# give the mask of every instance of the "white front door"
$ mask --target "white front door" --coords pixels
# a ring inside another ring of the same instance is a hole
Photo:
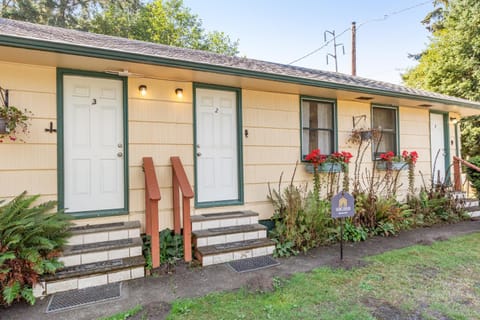
[[[121,80],[106,79],[64,75],[64,103],[63,107],[64,117],[64,206],[67,212],[79,212],[108,210],[124,208],[124,139],[123,116],[123,84]]]
[[[217,90],[196,88],[196,158],[197,168],[196,172],[197,196],[198,203],[239,200],[238,153],[237,120],[237,95],[236,91]]]
[[[445,182],[445,178],[446,158],[447,153],[445,149],[445,137],[444,118],[444,114],[430,113],[430,130],[431,152],[431,166],[433,177],[433,183],[441,183]]]

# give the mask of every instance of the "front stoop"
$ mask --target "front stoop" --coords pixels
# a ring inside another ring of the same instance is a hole
[[[477,199],[465,199],[464,202],[464,207],[466,211],[467,211],[471,218],[479,218],[480,216],[480,207],[479,200]]]
[[[465,193],[463,192],[452,192],[452,197],[456,200],[458,208],[459,207],[463,207],[467,213],[471,218],[479,218],[480,216],[480,203],[478,199],[467,198]]]
[[[38,297],[60,292],[102,285],[110,283],[144,277],[145,273],[144,268],[145,261],[142,252],[142,241],[140,237],[140,224],[137,220],[132,222],[124,222],[74,227],[71,230],[72,235],[64,249],[63,255],[58,259],[64,263],[64,268],[51,275],[43,277],[41,283],[34,288],[34,295]]]
[[[193,234],[193,239],[195,246],[195,257],[200,261],[203,266],[222,263],[237,260],[267,255],[271,255],[275,247],[275,243],[267,238],[267,231],[265,226],[258,224],[258,213],[251,211],[236,211],[231,212],[197,215],[191,217]]]

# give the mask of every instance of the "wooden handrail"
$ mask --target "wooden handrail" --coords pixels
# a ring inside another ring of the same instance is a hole
[[[191,245],[191,230],[190,207],[190,199],[193,198],[194,194],[185,172],[183,165],[179,157],[175,156],[171,157],[172,169],[173,204],[174,222],[174,230],[175,234],[180,234],[181,229],[180,212],[180,190],[182,193],[183,229],[184,251],[184,258],[185,262],[190,262],[192,258]]]
[[[152,267],[156,268],[160,266],[160,257],[159,234],[159,225],[158,202],[161,198],[160,190],[159,188],[152,157],[143,157],[143,168],[145,176],[145,203],[146,225],[146,234],[150,236],[151,238]]]
[[[465,160],[455,156],[453,157],[454,177],[454,190],[457,191],[461,191],[462,189],[461,184],[462,186],[461,179],[461,171],[460,164],[462,164],[469,168],[470,168],[478,172],[480,172],[480,168]]]
[[[179,157],[175,156],[170,158],[171,160],[173,172],[174,172],[176,177],[178,178],[179,186],[184,197],[191,199],[194,195],[194,193],[189,182],[187,177],[182,163]]]

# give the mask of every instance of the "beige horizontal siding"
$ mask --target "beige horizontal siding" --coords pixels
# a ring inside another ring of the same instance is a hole
[[[159,206],[160,229],[173,226],[172,207],[172,179],[170,156],[179,156],[183,162],[190,184],[194,184],[193,83],[139,78],[130,78],[128,82],[129,180],[130,215],[103,218],[78,220],[79,224],[134,220],[139,220],[144,224],[145,196],[142,158],[148,156],[153,158],[162,197]],[[248,137],[243,136],[244,187],[245,205],[200,209],[193,209],[193,214],[247,209],[259,212],[261,220],[272,216],[273,209],[267,197],[269,183],[275,189],[283,172],[283,187],[289,183],[295,168],[295,163],[300,160],[300,95],[242,90],[242,133],[248,129]],[[0,163],[0,181],[8,181],[0,186],[0,199],[9,199],[24,190],[42,195],[41,200],[57,200],[57,136],[44,131],[51,121],[56,129],[56,68],[0,62],[2,70],[1,86],[10,89],[11,104],[30,109],[34,114],[32,119],[31,134],[25,138],[26,143],[4,143],[0,144]],[[429,110],[399,107],[400,150],[417,151],[420,157],[416,167],[416,187],[421,187],[421,178],[417,171],[423,172],[426,181],[430,180]],[[352,116],[366,116],[357,126],[369,128],[371,124],[371,103],[354,102],[338,99],[337,104],[338,148],[356,154],[357,147],[346,143],[353,127]],[[312,185],[312,175],[306,172],[303,164],[298,164],[294,183]],[[404,194],[408,186],[407,171],[401,171],[399,178],[400,189]],[[362,171],[372,168],[371,152],[367,151]],[[141,83],[148,86],[148,92],[146,97],[139,96],[138,87]],[[180,100],[175,94],[175,88],[182,88],[184,96]],[[451,155],[455,154],[455,140],[451,146]],[[455,138],[452,124],[450,130],[451,140]],[[350,167],[350,176],[353,177],[353,163]]]

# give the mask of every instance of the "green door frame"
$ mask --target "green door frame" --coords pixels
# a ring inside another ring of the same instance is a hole
[[[434,156],[431,152],[431,127],[430,114],[439,114],[443,116],[444,136],[445,161],[445,183],[448,184],[451,182],[450,171],[449,169],[451,164],[450,157],[450,147],[449,142],[450,138],[449,121],[449,113],[447,112],[435,110],[430,110],[429,117],[429,130],[430,146],[431,162],[435,161],[434,160]],[[434,172],[431,173],[434,174]],[[433,176],[432,179],[433,182]]]
[[[69,69],[57,68],[57,158],[57,185],[58,209],[65,209],[65,202],[64,193],[65,189],[64,172],[64,115],[63,111],[64,107],[64,76],[69,75],[119,80],[121,80],[123,88],[123,119],[124,135],[123,139],[124,151],[124,204],[123,208],[104,210],[76,212],[68,213],[73,217],[78,219],[87,218],[102,217],[118,215],[125,215],[129,213],[129,195],[128,188],[129,184],[128,165],[128,111],[128,78],[97,72],[86,71]]]
[[[204,208],[221,206],[240,205],[244,205],[244,187],[243,164],[243,137],[242,114],[242,97],[240,88],[207,84],[199,83],[193,83],[193,130],[194,142],[193,146],[194,162],[194,176],[195,182],[194,186],[195,190],[194,204],[196,208]],[[197,109],[196,102],[196,88],[203,89],[222,90],[236,93],[237,113],[236,111],[237,121],[237,149],[238,191],[238,199],[221,201],[201,202],[198,201],[198,188],[197,177],[198,175],[196,151],[197,139],[197,124],[196,113]]]

